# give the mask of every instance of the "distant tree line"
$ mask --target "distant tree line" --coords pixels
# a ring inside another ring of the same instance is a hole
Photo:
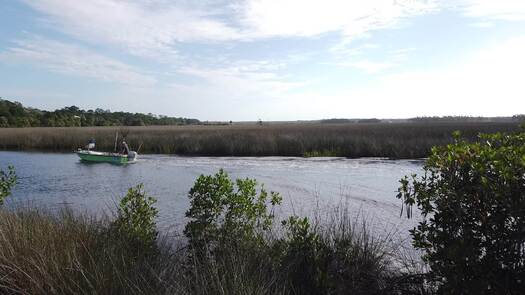
[[[83,110],[75,106],[66,107],[53,111],[46,111],[33,108],[24,107],[21,103],[2,99],[0,97],[0,127],[71,127],[94,126],[137,126],[160,125],[178,125],[199,124],[200,120],[194,119],[160,116],[149,114],[122,112],[114,112],[98,108],[94,110]]]
[[[525,120],[525,115],[515,115],[511,117],[496,117],[462,116],[431,116],[417,117],[408,119],[409,121],[416,122],[511,122],[515,121],[516,122],[520,122]]]
[[[378,123],[382,122],[381,120],[376,118],[362,119],[351,119],[337,118],[333,118],[331,119],[322,119],[320,122],[324,124],[332,124],[351,123]]]
[[[431,123],[448,122],[453,123],[474,122],[478,123],[483,122],[498,122],[502,123],[515,122],[525,122],[525,114],[518,114],[511,117],[492,117],[470,116],[424,116],[405,119],[379,119],[375,118],[361,119],[352,119],[338,118],[324,119],[320,120],[320,123],[325,124],[335,124],[358,123],[405,123],[403,122],[411,123],[409,122],[418,123]]]

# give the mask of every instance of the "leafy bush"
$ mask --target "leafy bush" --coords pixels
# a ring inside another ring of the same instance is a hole
[[[153,205],[157,202],[154,198],[146,195],[142,183],[133,188],[130,188],[125,196],[121,200],[118,209],[118,215],[115,224],[118,230],[128,235],[144,245],[154,245],[158,232],[157,232],[155,220],[158,214],[158,210]]]
[[[261,232],[271,228],[274,216],[273,207],[281,203],[281,198],[279,194],[274,192],[267,193],[263,185],[257,193],[257,182],[253,179],[237,179],[234,183],[222,168],[217,174],[208,176],[200,175],[189,192],[190,208],[185,214],[190,220],[183,231],[190,240],[190,245],[200,248],[205,244],[209,244],[233,237],[258,240],[262,239]],[[271,203],[272,209],[268,211],[267,202]]]
[[[10,195],[12,187],[16,184],[17,180],[16,174],[14,168],[15,167],[9,166],[8,168],[8,172],[6,172],[0,169],[0,205],[2,205],[6,197]]]
[[[411,207],[416,206],[420,211],[422,219],[418,226],[411,231],[414,246],[424,251],[424,260],[429,263],[432,276],[442,292],[449,293],[478,294],[519,294],[525,289],[525,133],[509,134],[480,135],[480,141],[473,143],[467,143],[456,134],[455,142],[446,146],[433,148],[432,154],[425,164],[423,177],[402,178],[398,196],[407,207],[407,216],[411,217],[413,213]]]

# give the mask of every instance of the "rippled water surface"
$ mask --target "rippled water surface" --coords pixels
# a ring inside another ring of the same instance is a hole
[[[414,160],[388,160],[364,158],[360,159],[330,158],[290,158],[284,157],[242,158],[184,157],[160,155],[142,155],[137,163],[124,166],[120,166],[103,163],[97,164],[81,163],[75,154],[32,153],[22,152],[0,152],[0,167],[5,168],[9,164],[14,165],[19,177],[19,183],[14,190],[11,199],[11,203],[36,204],[47,208],[56,209],[66,205],[77,210],[92,212],[109,211],[128,188],[139,183],[144,183],[147,192],[158,199],[160,214],[158,222],[161,228],[173,227],[179,230],[185,222],[184,213],[190,205],[186,195],[196,178],[201,174],[211,174],[223,167],[233,178],[246,177],[255,178],[269,190],[280,192],[284,199],[282,208],[278,212],[282,215],[293,213],[310,214],[314,211],[323,214],[330,211],[334,206],[346,205],[352,212],[373,220],[379,226],[389,231],[393,229],[404,232],[413,225],[414,221],[400,217],[400,201],[395,197],[399,179],[404,175],[421,172],[422,162]]]

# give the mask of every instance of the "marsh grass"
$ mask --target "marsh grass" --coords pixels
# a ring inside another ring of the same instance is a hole
[[[5,294],[350,294],[424,294],[421,282],[406,282],[413,274],[410,270],[395,263],[396,252],[387,239],[373,237],[363,223],[355,223],[345,210],[332,217],[330,222],[325,224],[312,224],[311,233],[319,237],[315,245],[307,243],[291,245],[283,228],[277,229],[265,238],[264,247],[244,247],[249,241],[225,239],[228,251],[197,253],[187,247],[175,246],[186,242],[166,237],[158,239],[156,251],[146,251],[124,235],[112,230],[112,219],[105,217],[95,218],[65,210],[56,213],[27,209],[0,210],[0,293]]]
[[[96,219],[83,215],[75,215],[69,210],[64,210],[56,214],[52,214],[32,209],[25,209],[14,212],[0,211],[0,289],[7,293],[20,294],[122,294],[129,292],[136,294],[146,294],[157,291],[161,286],[160,277],[153,270],[162,265],[160,260],[149,257],[149,253],[134,247],[132,242],[124,236],[114,234],[107,219]]]
[[[414,122],[412,123],[354,123],[332,124],[306,123],[273,123],[260,125],[252,124],[216,125],[125,127],[11,128],[0,128],[0,149],[13,150],[71,151],[83,146],[92,138],[97,139],[97,149],[109,151],[114,149],[115,132],[127,133],[127,141],[135,151],[140,146],[140,153],[154,153],[207,156],[328,156],[361,157],[419,158],[428,156],[432,146],[447,144],[453,141],[452,132],[459,129],[467,140],[475,140],[479,132],[490,133],[505,131],[515,131],[519,128],[517,123],[491,122]]]

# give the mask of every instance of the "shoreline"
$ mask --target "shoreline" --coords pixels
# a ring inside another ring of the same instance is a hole
[[[216,156],[202,155],[180,154],[149,153],[142,153],[138,155],[140,160],[144,156],[176,157],[185,158],[223,158],[227,159],[230,158],[253,159],[262,159],[267,160],[273,158],[279,159],[302,160],[312,159],[313,160],[339,160],[337,159],[346,160],[356,160],[387,161],[421,161],[421,162],[425,161],[428,157],[414,158],[402,158],[363,156],[365,157],[354,157],[332,156],[313,156],[309,157],[303,156],[282,156],[278,155],[258,156]],[[56,154],[69,155],[73,154],[75,150],[68,151],[64,150],[48,150],[30,149],[28,150],[0,149],[0,152],[13,153],[43,154]]]

